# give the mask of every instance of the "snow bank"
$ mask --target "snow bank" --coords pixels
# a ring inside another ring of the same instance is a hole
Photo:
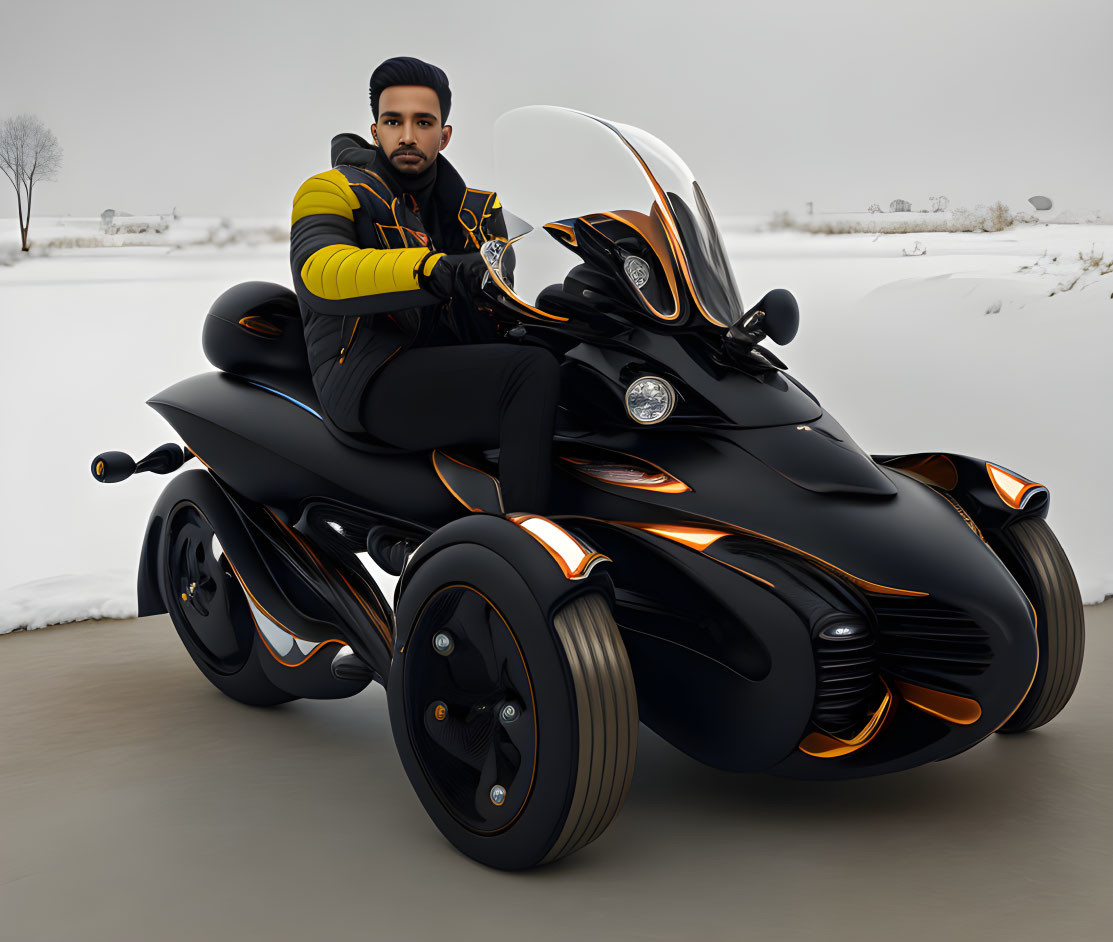
[[[912,255],[913,238],[897,235],[812,236],[793,232],[728,231],[727,241],[747,304],[775,286],[791,288],[801,302],[802,324],[798,340],[778,353],[863,447],[874,453],[947,449],[989,458],[1051,487],[1050,521],[1075,567],[1086,603],[1098,602],[1113,590],[1113,489],[1106,484],[1113,448],[1107,425],[1113,382],[1108,359],[1113,346],[1113,276],[1085,266],[1079,255],[1113,260],[1113,232],[1104,226],[1038,226],[971,234],[917,233],[925,254]],[[0,601],[0,631],[70,619],[135,614],[134,575],[148,513],[167,478],[143,474],[120,486],[97,485],[88,471],[93,455],[112,448],[139,455],[176,436],[144,400],[182,377],[209,369],[200,349],[201,320],[215,296],[236,282],[258,279],[290,284],[286,245],[175,248],[166,246],[55,250],[0,270],[0,330],[4,330],[1,425],[6,460],[0,464],[0,487],[6,498]]]
[[[99,218],[65,217],[34,217],[31,222],[29,253],[21,253],[17,221],[0,219],[0,264],[11,264],[29,256],[49,255],[64,249],[117,248],[133,246],[161,246],[171,250],[201,246],[258,245],[269,243],[285,243],[289,237],[289,223],[279,219],[233,219],[214,217],[186,217],[175,219],[169,215],[158,218],[157,224],[134,221],[152,218],[118,215],[107,232]]]

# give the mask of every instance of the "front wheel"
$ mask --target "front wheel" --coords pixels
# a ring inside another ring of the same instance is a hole
[[[1081,671],[1085,638],[1084,611],[1075,576],[1065,553],[1047,523],[1040,517],[1022,519],[991,540],[991,544],[1009,568],[1036,610],[1039,662],[1032,686],[1016,711],[998,731],[1003,733],[1024,732],[1046,724],[1064,708],[1074,691]]]
[[[566,602],[547,619],[525,581],[505,559],[475,545],[450,547],[437,553],[413,576],[399,604],[399,625],[412,626],[392,663],[388,692],[393,733],[406,771],[425,809],[439,829],[459,850],[484,864],[501,869],[523,869],[565,857],[597,838],[616,816],[629,789],[635,760],[638,721],[635,691],[630,665],[607,600],[599,591],[589,591]]]

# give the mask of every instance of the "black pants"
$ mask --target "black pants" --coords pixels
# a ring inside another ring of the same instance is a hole
[[[373,377],[361,400],[361,422],[370,434],[390,444],[413,450],[465,444],[500,448],[498,474],[505,512],[548,512],[552,439],[559,392],[559,366],[552,352],[535,346],[490,343],[412,348],[396,356]]]

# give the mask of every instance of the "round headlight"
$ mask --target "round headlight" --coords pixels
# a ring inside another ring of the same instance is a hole
[[[625,398],[627,413],[636,421],[643,424],[652,424],[662,421],[671,413],[676,401],[676,394],[672,385],[662,377],[646,376],[638,379],[631,383],[626,392]]]

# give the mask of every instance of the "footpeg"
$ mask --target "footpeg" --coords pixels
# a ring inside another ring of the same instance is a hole
[[[331,667],[332,674],[336,679],[353,682],[369,682],[374,679],[374,673],[371,667],[354,653],[350,646],[344,645],[333,659]]]

